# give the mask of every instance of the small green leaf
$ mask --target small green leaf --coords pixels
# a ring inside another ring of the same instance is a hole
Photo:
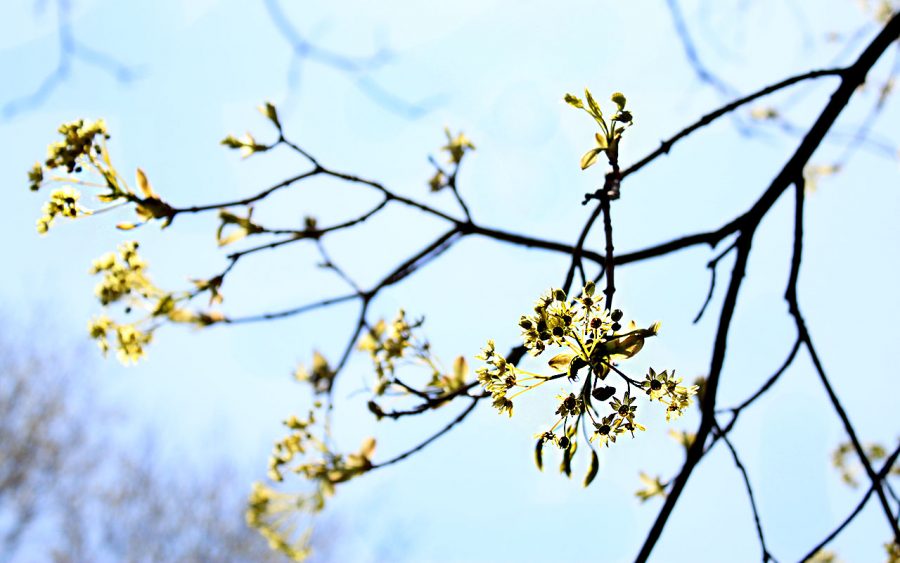
[[[552,358],[548,361],[548,365],[555,371],[563,371],[567,369],[572,360],[575,356],[574,354],[567,352],[563,352],[558,354]]]
[[[595,139],[599,148],[603,149],[607,149],[609,145],[606,137],[598,132],[599,133],[595,133]]]
[[[543,466],[542,453],[544,440],[542,436],[537,442],[535,448],[534,457],[535,463],[540,472],[543,470]]]
[[[591,460],[589,470],[585,478],[584,483],[584,487],[588,487],[598,474],[599,466],[599,462],[598,455],[596,451],[592,451]]]
[[[585,90],[585,94],[590,111],[593,116],[598,119],[602,118],[602,112],[599,106],[593,97],[587,87]]]
[[[571,463],[572,455],[574,451],[574,444],[570,444],[570,446],[563,451],[563,457],[560,466],[560,472],[564,474],[569,477],[571,477]]]
[[[665,498],[667,495],[666,488],[667,484],[662,483],[659,477],[652,477],[640,471],[639,478],[645,486],[643,489],[636,491],[636,495],[643,503],[653,497],[658,496]]]
[[[218,235],[217,240],[218,246],[222,247],[233,243],[243,239],[247,236],[247,232],[244,228],[239,228],[226,236],[222,236],[221,229]]]
[[[262,105],[258,107],[258,110],[266,117],[279,129],[281,129],[281,124],[280,124],[276,108],[272,103],[267,101]]]
[[[157,195],[153,190],[144,172],[141,168],[137,168],[136,173],[136,179],[137,185],[140,190],[145,198],[149,198],[160,199]]]
[[[656,322],[647,329],[639,329],[633,330],[631,334],[617,338],[612,339],[603,344],[603,348],[610,359],[625,359],[635,356],[642,348],[646,338],[657,335],[660,326],[660,322]]]
[[[584,170],[596,163],[598,155],[604,151],[604,148],[596,148],[590,150],[582,156],[580,163],[581,169]]]
[[[363,442],[360,449],[360,454],[367,459],[371,459],[371,458],[374,453],[376,445],[376,441],[374,437],[367,437]]]
[[[228,135],[219,143],[233,149],[238,149],[244,146],[242,142],[232,135]]]
[[[564,101],[568,104],[576,108],[583,109],[584,107],[582,100],[576,96],[568,93],[564,96]]]
[[[458,356],[454,362],[454,370],[453,374],[456,381],[464,382],[468,371],[468,365],[466,360],[464,356]]]

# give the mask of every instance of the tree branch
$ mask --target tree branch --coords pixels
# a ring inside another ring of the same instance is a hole
[[[623,179],[639,170],[660,156],[669,152],[675,143],[703,127],[710,124],[719,118],[750,102],[778,91],[799,82],[826,76],[842,76],[849,70],[845,68],[833,68],[811,71],[785,79],[779,82],[763,88],[723,106],[718,109],[703,116],[696,122],[677,133],[668,139],[661,142],[660,147],[622,171],[621,175]]]
[[[373,465],[372,469],[376,469],[388,466],[399,462],[420,451],[439,438],[448,432],[454,427],[461,422],[473,411],[481,397],[473,398],[469,406],[463,411],[447,425],[435,434],[411,449],[393,458],[381,463]]]
[[[724,302],[715,341],[710,371],[702,403],[702,419],[694,442],[688,452],[683,468],[676,478],[672,488],[637,557],[637,561],[642,562],[647,560],[659,538],[689,477],[703,454],[705,441],[709,434],[715,417],[715,401],[719,379],[723,365],[728,333],[742,279],[745,273],[752,242],[752,236],[762,219],[784,191],[802,175],[804,167],[851,98],[856,89],[863,83],[869,70],[900,34],[900,14],[895,14],[859,57],[854,64],[841,73],[842,80],[830,100],[791,157],[756,203],[743,215],[733,222],[740,232],[737,242],[737,256]]]
[[[876,489],[876,485],[874,481],[870,486],[868,490],[854,509],[833,531],[807,553],[801,560],[803,562],[810,560],[818,552],[839,535],[856,517],[862,510]],[[879,483],[887,477],[900,454],[900,444],[885,462],[881,469],[876,476]]]
[[[760,517],[754,494],[747,471],[741,460],[734,446],[728,437],[719,426],[717,421],[714,424],[717,437],[721,437],[730,451],[734,462],[742,477],[748,496],[752,511],[757,534],[762,552],[762,559],[763,563],[776,560],[769,551],[766,545]]]

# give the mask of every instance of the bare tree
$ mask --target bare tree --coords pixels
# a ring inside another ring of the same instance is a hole
[[[189,465],[164,463],[145,439],[142,446],[120,443],[105,430],[117,418],[111,409],[92,400],[89,380],[70,367],[79,364],[76,353],[66,359],[57,345],[52,352],[29,348],[28,343],[14,348],[5,338],[0,341],[0,542],[0,557],[4,561],[56,560],[61,562],[112,561],[283,561],[244,521],[244,484],[227,464],[198,471]]]

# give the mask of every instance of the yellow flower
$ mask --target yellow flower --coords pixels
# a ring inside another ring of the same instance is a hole
[[[445,128],[445,133],[449,142],[442,149],[449,153],[451,162],[458,165],[461,161],[465,153],[469,150],[475,150],[475,147],[467,136],[461,132],[454,137],[450,132],[449,128]]]

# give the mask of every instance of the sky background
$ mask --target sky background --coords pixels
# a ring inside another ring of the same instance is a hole
[[[590,210],[579,201],[603,179],[599,167],[582,173],[577,160],[594,143],[592,122],[560,100],[588,85],[604,102],[612,90],[626,93],[635,121],[620,149],[623,163],[636,161],[665,138],[727,99],[697,79],[684,54],[665,2],[567,2],[564,9],[535,1],[282,3],[291,22],[309,41],[347,56],[366,57],[387,46],[393,57],[374,72],[355,74],[310,60],[292,66],[291,49],[261,1],[167,0],[148,2],[73,0],[73,28],[77,41],[113,56],[135,72],[125,84],[103,69],[75,59],[68,76],[35,107],[0,116],[4,150],[0,178],[8,199],[0,233],[8,243],[0,293],[5,329],[28,345],[61,347],[85,343],[87,320],[99,311],[88,270],[91,260],[136,236],[159,286],[173,288],[219,273],[226,262],[215,241],[216,216],[181,217],[165,232],[152,225],[128,234],[114,228],[130,211],[57,225],[43,238],[33,228],[46,194],[29,193],[25,174],[65,120],[104,117],[112,133],[111,150],[121,171],[143,167],[160,196],[178,206],[240,198],[306,168],[296,155],[279,151],[244,160],[217,144],[227,134],[251,131],[264,142],[272,129],[254,107],[266,99],[278,104],[287,135],[330,167],[380,181],[394,190],[457,213],[449,194],[428,194],[429,157],[445,142],[443,127],[466,131],[478,148],[465,161],[458,183],[477,223],[556,240],[574,241]],[[483,404],[460,428],[408,461],[341,486],[325,516],[337,531],[335,558],[356,561],[627,561],[633,559],[661,501],[635,499],[639,470],[669,478],[684,458],[658,408],[643,408],[647,433],[602,452],[600,475],[589,490],[555,474],[556,458],[547,455],[545,475],[533,468],[531,436],[547,423],[558,388],[524,397],[511,421]],[[104,400],[131,414],[129,424],[157,429],[161,450],[186,464],[231,459],[248,480],[262,477],[271,443],[282,434],[280,420],[309,409],[310,394],[289,377],[297,362],[309,362],[313,348],[336,360],[356,320],[356,305],[348,305],[268,324],[158,330],[147,360],[126,370],[113,360],[88,362],[83,375],[99,383]],[[896,288],[898,106],[892,97],[871,136],[879,141],[856,152],[842,173],[822,180],[808,201],[800,301],[829,375],[862,439],[892,445],[898,434],[894,320],[900,312]],[[755,487],[770,548],[782,561],[797,559],[847,515],[864,491],[847,489],[830,465],[830,453],[846,437],[803,351],[779,385],[744,414],[732,435]],[[613,212],[617,252],[721,226],[753,203],[799,142],[797,136],[763,123],[749,136],[725,118],[676,146],[670,154],[629,179]],[[492,337],[503,350],[517,341],[517,320],[544,288],[562,283],[566,257],[472,237],[378,299],[369,318],[393,317],[399,307],[426,319],[425,332],[447,366],[459,354],[471,357]],[[684,11],[704,63],[742,94],[805,70],[849,62],[878,30],[856,2],[728,2],[684,2]],[[616,303],[641,325],[662,320],[662,332],[632,363],[635,374],[652,364],[691,379],[706,373],[724,282],[700,324],[690,324],[707,293],[710,249],[700,247],[616,271]],[[793,233],[791,197],[783,197],[758,231],[734,323],[719,395],[722,407],[741,402],[782,363],[795,336],[784,299]],[[726,449],[718,446],[696,470],[655,552],[655,561],[756,560],[759,551],[743,484]],[[227,315],[280,310],[346,291],[334,275],[314,267],[319,257],[311,244],[242,260],[223,288]],[[30,94],[54,68],[59,53],[53,2],[7,1],[0,24],[0,107]],[[446,227],[400,207],[363,226],[325,240],[334,259],[367,287]],[[377,461],[409,448],[453,418],[460,404],[405,421],[376,423],[365,409],[372,366],[357,354],[337,384],[336,438],[350,452],[369,434],[379,437]],[[376,201],[370,192],[318,178],[259,207],[253,217],[287,225],[313,214],[325,225],[355,216]],[[889,532],[874,501],[832,546],[845,561],[880,561]],[[789,121],[805,128],[824,106],[837,81],[823,79],[762,101],[761,105],[787,103]],[[876,91],[860,91],[813,162],[826,165],[843,152],[850,136],[875,102]],[[872,74],[884,78],[897,54],[891,50]],[[693,430],[699,420],[693,412],[671,427]],[[595,229],[588,245],[602,248],[602,230]],[[846,52],[842,46],[860,28],[859,40]],[[720,264],[720,281],[728,277],[730,258]],[[583,454],[575,463],[577,476],[586,471]],[[15,327],[42,326],[36,335]]]

